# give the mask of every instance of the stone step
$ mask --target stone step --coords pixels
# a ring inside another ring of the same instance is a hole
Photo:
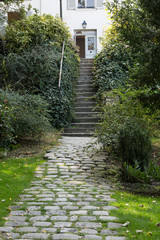
[[[93,135],[93,133],[63,133],[60,135],[64,136],[69,137],[92,137]]]
[[[92,92],[96,93],[96,89],[91,87],[90,88],[88,87],[84,88],[86,87],[77,87],[76,89],[78,93],[81,92]]]
[[[71,127],[80,128],[86,128],[84,129],[88,128],[92,128],[92,129],[96,127],[97,123],[73,123],[72,122]]]
[[[81,72],[79,76],[82,77],[89,77],[89,76],[93,77],[93,76],[92,72],[87,72],[89,73],[83,72]]]
[[[90,106],[88,107],[75,107],[76,114],[78,112],[94,112],[93,109],[94,108]]]
[[[93,91],[89,92],[84,92],[86,91],[81,92],[83,91],[78,91],[76,95],[78,96],[76,97],[91,97],[95,95],[96,94],[95,90],[93,93]]]
[[[65,128],[64,131],[64,133],[89,133],[94,132],[94,129],[92,128]]]
[[[94,60],[93,59],[89,59],[81,58],[80,63],[91,63],[93,66],[93,62]]]
[[[89,117],[98,117],[96,116],[100,113],[96,112],[76,112],[76,116],[79,118],[84,117],[86,117],[86,119]]]
[[[97,123],[101,120],[97,117],[78,117],[80,118],[75,118],[73,121],[73,123]]]
[[[77,102],[75,103],[75,107],[95,107],[96,105],[95,101],[91,101],[93,102]]]
[[[95,101],[95,97],[93,95],[93,97],[79,96],[81,97],[77,97],[77,102],[90,102]]]

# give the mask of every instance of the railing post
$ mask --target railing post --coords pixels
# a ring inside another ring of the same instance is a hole
[[[59,95],[60,97],[61,85],[62,74],[63,62],[64,51],[65,45],[65,41],[63,42],[62,53],[60,67],[59,80],[58,89],[59,87]]]

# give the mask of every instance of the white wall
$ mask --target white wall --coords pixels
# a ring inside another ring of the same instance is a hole
[[[67,24],[68,25],[73,38],[74,38],[74,30],[78,30],[82,29],[82,22],[85,20],[87,22],[87,26],[86,30],[97,30],[97,50],[100,51],[101,47],[99,39],[103,34],[103,30],[104,26],[109,25],[110,25],[110,21],[108,20],[107,19],[107,14],[105,10],[106,9],[84,9],[68,10],[67,5],[67,0],[62,0],[62,4],[63,12],[62,10],[63,18],[63,19]],[[54,17],[56,14],[60,15],[60,1],[58,0],[27,0],[26,3],[31,3],[31,4],[33,8],[37,8],[41,13],[42,14],[44,13],[53,15]],[[78,0],[77,0],[77,4],[78,2]]]

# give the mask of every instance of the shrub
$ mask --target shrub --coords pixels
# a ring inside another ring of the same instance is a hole
[[[126,162],[128,166],[129,165],[135,167],[135,163],[137,163],[137,168],[138,168],[143,171],[145,167],[147,167],[149,162],[152,146],[151,148],[151,143],[149,134],[145,127],[132,120],[130,122],[130,119],[127,123],[127,120],[124,125],[121,128],[118,135],[117,144],[117,152],[121,158],[123,162]]]
[[[112,41],[107,42],[103,50],[95,57],[94,66],[94,83],[93,81],[94,86],[98,88],[98,91],[100,95],[105,91],[113,89],[120,87],[125,86],[130,66],[131,66],[133,60],[132,59],[130,51],[127,45],[125,46],[121,43],[115,43],[117,42],[110,40]]]
[[[45,100],[43,100],[40,96],[36,95],[28,95],[30,94],[20,95],[12,91],[2,91],[1,89],[0,93],[2,98],[6,100],[6,104],[9,109],[12,108],[12,113],[14,117],[14,118],[11,119],[10,124],[14,131],[14,136],[18,139],[29,137],[36,138],[34,137],[39,137],[44,133],[51,130],[51,127],[49,121],[49,115],[47,110],[47,106],[48,106]]]
[[[119,134],[121,130],[126,123],[130,122],[134,122],[140,126],[145,126],[151,132],[153,136],[158,134],[157,129],[159,129],[159,123],[160,123],[157,119],[159,115],[159,110],[154,114],[149,108],[145,108],[141,103],[141,101],[137,97],[138,93],[139,95],[140,90],[135,91],[131,90],[126,91],[126,89],[120,89],[122,90],[117,90],[107,95],[114,101],[110,104],[107,104],[102,107],[100,115],[101,121],[97,129],[96,136],[98,137],[98,141],[102,143],[109,151],[115,153],[117,156],[117,146]]]
[[[12,143],[14,143],[15,139],[15,132],[12,123],[15,119],[14,120],[13,110],[12,108],[7,106],[6,101],[7,100],[3,98],[1,94],[0,95],[0,148],[6,148]]]
[[[70,34],[64,22],[62,22],[60,18],[47,15],[39,16],[35,14],[32,16],[13,23],[10,27],[8,26],[6,30],[6,35],[5,39],[6,43],[6,47],[8,54],[3,60],[3,70],[1,76],[5,77],[5,81],[0,81],[4,88],[6,82],[10,88],[23,94],[27,93],[32,94],[40,94],[48,103],[47,110],[48,108],[51,118],[52,116],[51,122],[55,127],[59,128],[66,125],[71,122],[73,115],[74,88],[74,84],[78,77],[79,59],[74,45],[70,38]],[[59,91],[58,86],[62,45],[62,44],[65,39],[65,47],[61,87],[61,93],[59,98]]]
[[[12,53],[5,57],[3,60],[7,74],[6,82],[12,89],[16,91],[27,92],[35,94],[43,92],[46,85],[58,86],[58,81],[60,61],[60,48],[55,47],[50,45],[45,45],[43,46],[37,46],[32,49],[24,51],[18,54],[16,53]]]
[[[66,42],[70,43],[70,47],[74,47],[70,39],[71,37],[70,32],[69,34],[68,28],[62,20],[58,17],[54,17],[50,15],[45,15],[41,16],[37,14],[34,14],[30,16],[25,18],[24,18],[19,21],[17,21],[13,22],[11,26],[7,26],[5,35],[6,47],[7,51],[10,53],[20,53],[24,50],[28,49],[33,48],[37,45],[43,45],[50,42],[50,41],[54,41],[57,45],[61,45],[64,41],[68,41]]]

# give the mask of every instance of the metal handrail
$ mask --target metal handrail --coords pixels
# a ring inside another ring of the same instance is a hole
[[[65,45],[65,41],[63,42],[62,53],[60,67],[59,80],[59,85],[58,83],[59,91],[60,94],[61,86],[62,73],[63,63],[64,51]]]

